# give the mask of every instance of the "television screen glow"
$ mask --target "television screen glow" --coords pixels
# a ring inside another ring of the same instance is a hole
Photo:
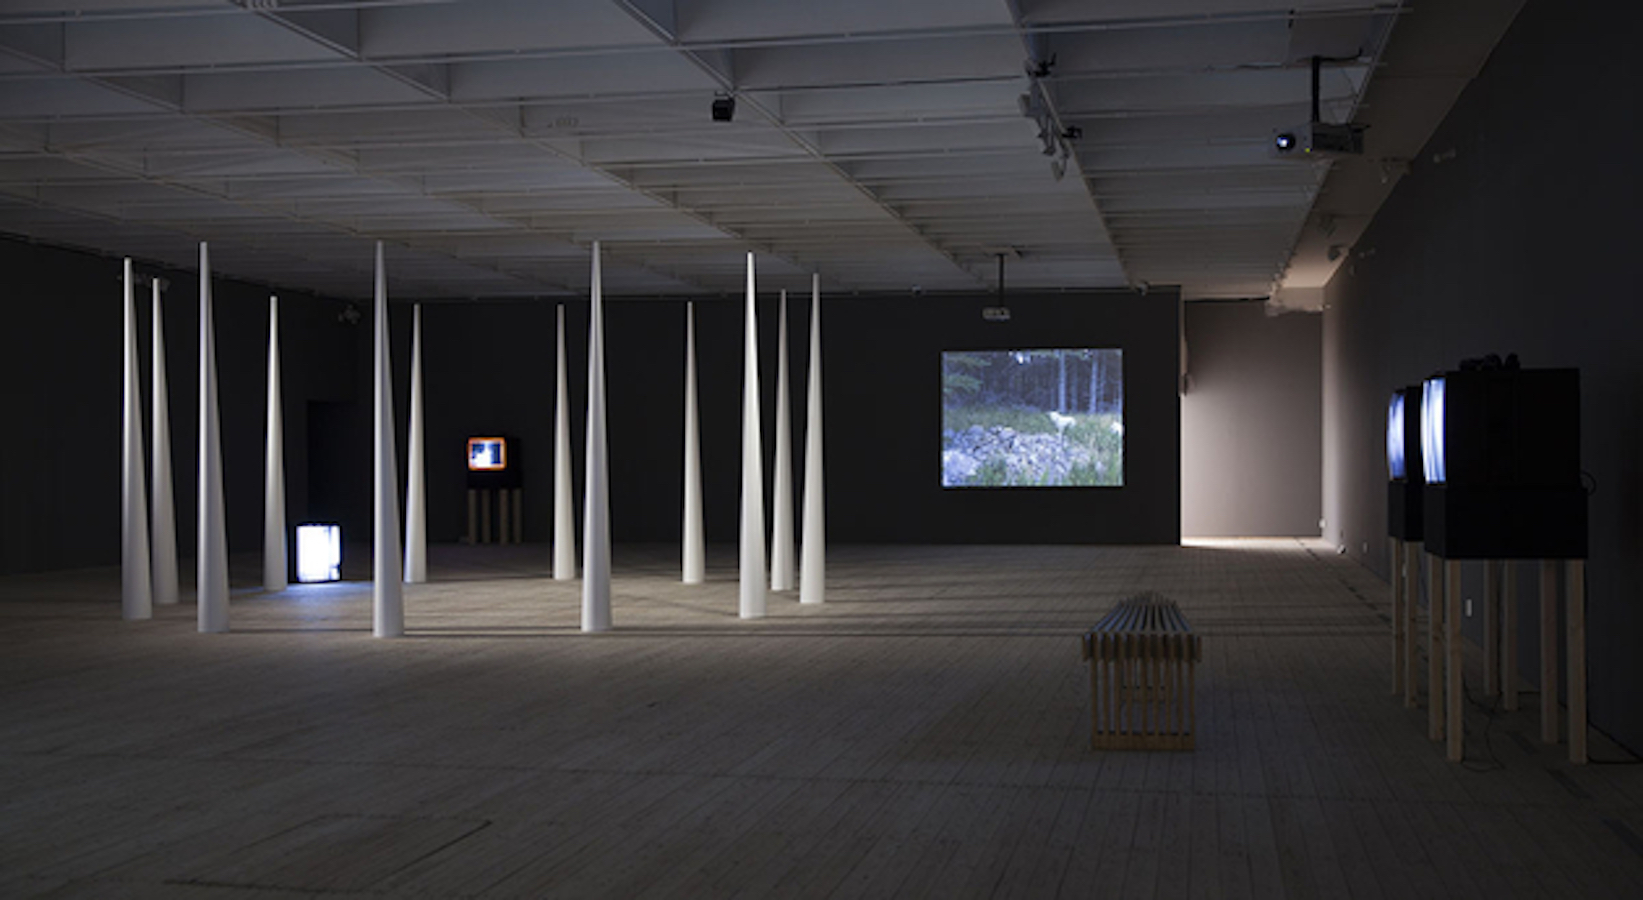
[[[335,524],[306,523],[296,526],[296,551],[297,581],[305,583],[337,581],[340,576],[341,542],[340,526]]]
[[[473,437],[468,439],[467,446],[468,467],[470,471],[498,472],[507,469],[506,450],[506,439],[499,437]]]
[[[942,420],[941,481],[943,487],[1051,487],[1122,486],[1124,482],[1123,354],[1119,348],[1052,348],[1046,349],[951,351],[942,352]]]
[[[1444,406],[1445,380],[1440,377],[1424,381],[1421,411],[1421,446],[1425,480],[1429,484],[1440,484],[1445,482],[1445,462],[1444,445],[1445,429]]]
[[[1405,445],[1405,403],[1403,394],[1399,392],[1392,395],[1388,413],[1386,437],[1387,456],[1390,478],[1394,480],[1406,478]]]

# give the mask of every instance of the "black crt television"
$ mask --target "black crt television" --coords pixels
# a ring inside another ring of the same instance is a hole
[[[1581,480],[1579,371],[1575,369],[1521,369],[1511,365],[1469,363],[1426,380],[1421,391],[1421,453],[1424,472],[1423,531],[1427,550],[1448,559],[1584,559],[1587,553],[1587,496]]]
[[[1386,431],[1388,470],[1388,535],[1407,542],[1423,541],[1424,508],[1422,503],[1425,487],[1421,442],[1421,407],[1422,387],[1408,386],[1394,391],[1389,402]]]
[[[471,489],[487,490],[519,487],[521,483],[521,474],[519,442],[515,437],[492,435],[467,438],[467,486]]]

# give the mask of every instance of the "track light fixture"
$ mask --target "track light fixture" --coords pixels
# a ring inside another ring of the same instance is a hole
[[[1018,106],[1023,117],[1030,119],[1038,126],[1037,137],[1041,144],[1041,153],[1050,159],[1051,174],[1057,182],[1065,176],[1072,153],[1069,143],[1083,138],[1083,129],[1079,126],[1063,126],[1041,81],[1051,76],[1056,61],[1053,55],[1045,60],[1027,60],[1025,67],[1029,80],[1029,90],[1018,97]]]

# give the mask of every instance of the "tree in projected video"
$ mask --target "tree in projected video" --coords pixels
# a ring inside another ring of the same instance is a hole
[[[943,487],[1116,486],[1123,485],[1123,385],[1122,350],[1113,348],[943,352],[942,357],[943,430],[942,481]]]

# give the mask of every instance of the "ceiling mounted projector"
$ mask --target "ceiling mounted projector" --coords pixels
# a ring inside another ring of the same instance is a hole
[[[1363,155],[1363,143],[1364,127],[1359,125],[1314,122],[1275,132],[1270,147],[1270,154],[1273,158],[1290,159],[1312,159],[1357,156]]]

